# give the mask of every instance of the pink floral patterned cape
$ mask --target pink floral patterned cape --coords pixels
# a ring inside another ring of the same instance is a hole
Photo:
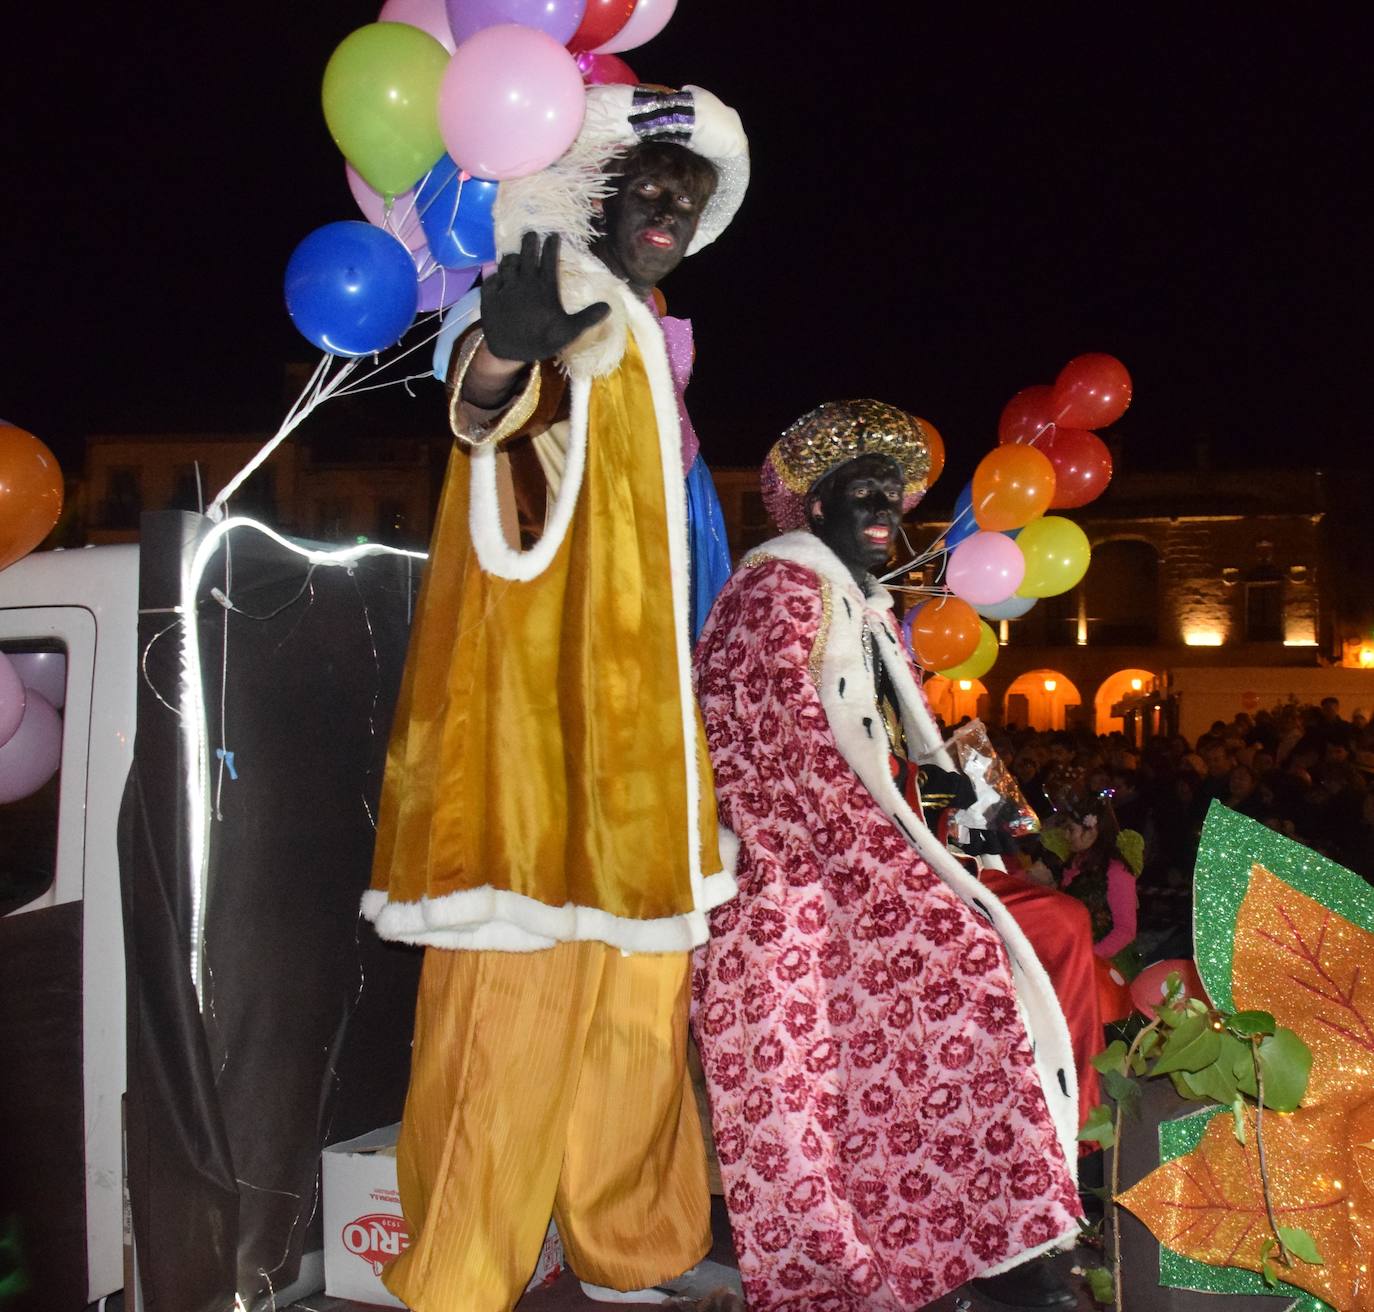
[[[745,563],[718,599],[696,653],[697,687],[716,777],[721,819],[739,837],[738,898],[713,912],[711,941],[698,955],[692,1018],[709,1085],[716,1144],[750,1312],[840,1312],[921,1307],[976,1275],[1004,1268],[1076,1235],[1080,1208],[1066,1153],[1078,1119],[1071,1089],[1047,1090],[1017,1000],[1007,948],[986,917],[995,898],[979,889],[980,908],[970,906],[916,849],[935,840],[913,815],[886,814],[849,760],[867,751],[844,737],[882,732],[862,651],[864,625],[898,651],[889,603],[864,598],[829,551],[809,534],[791,534],[764,548],[807,560],[755,557]],[[820,683],[828,678],[859,718],[824,703]]]

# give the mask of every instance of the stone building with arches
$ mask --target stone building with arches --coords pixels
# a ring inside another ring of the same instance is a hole
[[[1023,618],[995,623],[1001,645],[998,661],[983,679],[953,686],[935,677],[927,685],[937,711],[949,721],[976,714],[993,723],[1131,733],[1179,730],[1193,738],[1215,719],[1285,700],[1341,695],[1345,708],[1374,711],[1374,638],[1368,642],[1369,666],[1354,670],[1374,616],[1366,568],[1371,500],[1350,485],[1312,470],[1222,472],[1200,470],[1118,474],[1098,502],[1066,514],[1086,530],[1094,555],[1083,583],[1061,596],[1043,599]],[[722,470],[716,475],[734,548],[741,552],[772,534],[758,500],[755,470]],[[904,527],[918,552],[946,529],[948,521],[922,516],[923,505]],[[951,503],[957,488],[938,488],[928,503]],[[934,564],[915,582],[937,584]]]

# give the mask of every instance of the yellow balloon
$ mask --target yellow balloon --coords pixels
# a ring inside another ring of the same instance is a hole
[[[1045,516],[1026,525],[1015,540],[1025,557],[1026,567],[1022,582],[1017,591],[1017,596],[1039,598],[1059,595],[1074,587],[1083,577],[1088,567],[1091,551],[1087,536],[1077,524],[1061,516]]]
[[[980,620],[978,643],[973,653],[960,664],[937,672],[941,677],[954,681],[979,679],[991,669],[997,658],[999,649],[997,638],[987,621]]]

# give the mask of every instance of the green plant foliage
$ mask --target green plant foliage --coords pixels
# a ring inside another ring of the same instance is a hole
[[[1102,1148],[1112,1147],[1115,1142],[1115,1131],[1112,1110],[1105,1104],[1099,1104],[1091,1113],[1077,1135],[1078,1141],[1095,1142]]]
[[[1233,1034],[1245,1038],[1256,1036],[1273,1035],[1276,1031],[1277,1025],[1273,1015],[1263,1011],[1245,1011],[1236,1013],[1225,1019],[1225,1027]]]
[[[1311,1234],[1303,1228],[1279,1226],[1278,1233],[1289,1253],[1306,1263],[1316,1265],[1322,1265],[1324,1261]]]
[[[1213,1063],[1222,1051],[1221,1034],[1207,1014],[1186,1014],[1165,1041],[1151,1074],[1156,1076],[1176,1071],[1196,1072]]]
[[[1114,1071],[1124,1074],[1126,1069],[1127,1045],[1123,1040],[1116,1039],[1105,1050],[1092,1058],[1092,1064],[1098,1072],[1105,1075],[1109,1072]]]

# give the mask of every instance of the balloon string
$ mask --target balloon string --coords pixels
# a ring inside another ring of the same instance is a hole
[[[974,511],[970,502],[932,542],[924,553],[896,568],[887,574],[880,577],[878,581],[885,584],[907,572],[920,567],[946,551],[944,544],[949,534]],[[1021,445],[1034,446],[1045,433],[1055,426],[1052,421],[1041,425],[1029,441]]]
[[[216,496],[205,513],[212,522],[218,522],[224,518],[226,502],[242,485],[273,453],[313,410],[338,391],[344,381],[353,371],[360,361],[356,358],[346,360],[332,378],[327,375],[331,362],[337,358],[327,353],[322,357],[310,379],[274,435]]]

